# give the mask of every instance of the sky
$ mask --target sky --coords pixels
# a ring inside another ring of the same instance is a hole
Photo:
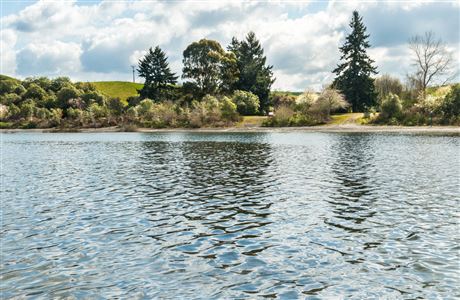
[[[406,74],[413,72],[412,55],[408,47],[408,41],[412,36],[430,31],[443,41],[454,55],[458,69],[460,46],[460,2],[455,1],[243,1],[96,1],[18,1],[0,0],[1,33],[0,37],[1,55],[0,73],[20,78],[32,76],[67,76],[76,81],[110,81],[115,80],[132,81],[131,65],[136,65],[148,48],[158,45],[168,54],[171,69],[181,76],[183,50],[191,43],[204,38],[217,40],[225,49],[233,36],[242,40],[249,31],[254,31],[259,39],[276,78],[273,89],[280,90],[300,91],[308,89],[317,90],[332,81],[335,75],[331,72],[339,62],[340,56],[339,48],[351,30],[349,24],[353,10],[357,10],[363,18],[370,38],[371,48],[367,51],[377,67],[379,74],[388,74],[404,79]]]

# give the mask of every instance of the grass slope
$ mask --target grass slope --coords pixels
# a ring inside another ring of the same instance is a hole
[[[12,81],[17,82],[19,83],[20,81],[18,79],[5,75],[0,74],[0,80],[8,80]]]
[[[138,94],[137,90],[142,88],[144,84],[138,83],[127,82],[119,81],[103,81],[101,82],[92,82],[98,90],[104,94],[109,97],[118,97],[123,100],[125,100],[131,96],[137,96]]]

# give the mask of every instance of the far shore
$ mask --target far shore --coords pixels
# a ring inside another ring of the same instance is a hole
[[[377,125],[367,125],[345,124],[343,125],[326,125],[298,127],[262,127],[258,126],[238,127],[232,127],[194,128],[164,128],[160,129],[150,128],[138,128],[126,131],[119,127],[83,128],[62,128],[24,129],[0,129],[0,133],[18,133],[25,132],[48,133],[70,133],[74,132],[85,133],[99,133],[122,132],[139,132],[143,133],[168,132],[203,132],[216,133],[233,132],[237,133],[254,132],[273,132],[278,133],[301,132],[315,132],[360,133],[415,133],[452,134],[460,135],[460,126],[399,126]]]

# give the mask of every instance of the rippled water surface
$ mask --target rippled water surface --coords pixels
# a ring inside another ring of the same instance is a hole
[[[460,137],[444,136],[383,134],[296,133],[70,133],[66,134],[16,133],[2,134],[1,271],[0,290],[4,298],[27,296],[35,298],[119,298],[140,299],[163,298],[186,299],[254,298],[261,297],[286,299],[309,298],[388,298],[460,298],[459,173]]]

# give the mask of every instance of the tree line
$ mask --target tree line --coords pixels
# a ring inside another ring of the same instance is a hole
[[[179,76],[171,71],[166,54],[159,46],[150,49],[139,61],[137,68],[138,73],[145,81],[137,96],[130,97],[126,100],[108,97],[99,91],[90,83],[72,82],[66,77],[51,79],[45,77],[27,78],[22,81],[5,76],[0,76],[0,127],[97,127],[114,125],[152,127],[183,127],[228,126],[240,120],[241,116],[271,113],[271,117],[264,122],[264,126],[299,126],[314,125],[328,122],[333,112],[365,112],[365,117],[361,122],[370,123],[412,125],[445,124],[460,124],[460,85],[448,85],[437,89],[432,86],[441,79],[448,79],[452,66],[452,58],[444,44],[431,33],[411,38],[409,46],[414,55],[414,73],[408,74],[405,85],[398,79],[385,74],[376,78],[378,71],[374,61],[366,54],[370,46],[368,33],[361,16],[355,10],[350,23],[351,30],[340,49],[340,62],[333,71],[335,79],[320,92],[307,91],[298,95],[270,91],[275,79],[261,44],[252,31],[241,41],[234,37],[225,50],[217,41],[204,39],[191,43],[183,52],[182,84],[178,84]]]
[[[249,32],[244,40],[240,41],[234,37],[225,51],[218,41],[202,39],[189,45],[183,52],[183,61],[182,77],[185,81],[182,86],[179,95],[174,94],[178,76],[170,69],[165,52],[158,46],[149,49],[146,55],[139,61],[137,70],[140,77],[144,78],[144,87],[139,91],[141,99],[149,98],[155,101],[173,100],[170,98],[195,99],[200,99],[206,95],[230,95],[236,91],[245,91],[253,94],[259,98],[259,112],[267,112],[269,108],[269,98],[271,86],[275,81],[272,70],[273,66],[267,64],[263,49],[254,32]]]

